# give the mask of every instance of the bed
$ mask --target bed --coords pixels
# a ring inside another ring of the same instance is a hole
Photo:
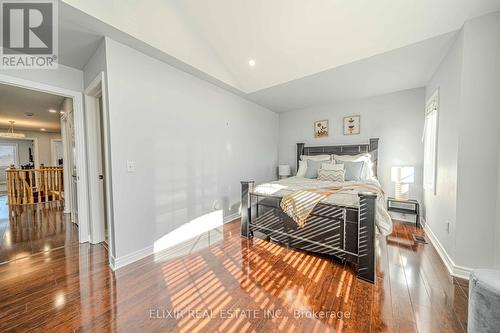
[[[251,238],[256,231],[266,235],[273,241],[297,249],[331,256],[347,261],[356,266],[358,278],[375,283],[375,232],[386,235],[392,233],[392,222],[386,209],[384,196],[377,179],[378,149],[379,139],[373,138],[367,143],[353,145],[307,146],[303,143],[297,143],[297,170],[302,156],[328,155],[356,155],[362,153],[369,153],[371,158],[373,177],[356,182],[346,182],[340,186],[355,185],[358,190],[352,190],[347,193],[333,194],[316,204],[303,227],[299,227],[283,210],[280,204],[285,195],[304,189],[324,189],[338,184],[328,181],[298,177],[294,177],[274,182],[255,185],[255,181],[241,181],[241,236]]]

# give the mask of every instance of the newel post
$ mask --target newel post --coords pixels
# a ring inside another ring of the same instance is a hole
[[[253,181],[241,181],[241,214],[240,212],[241,218],[241,236],[246,237],[251,237],[252,233],[251,233],[249,224],[251,219],[251,202],[250,193],[253,189],[255,182]]]

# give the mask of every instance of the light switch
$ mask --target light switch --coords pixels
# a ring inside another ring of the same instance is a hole
[[[135,172],[135,162],[133,161],[127,161],[127,172]]]

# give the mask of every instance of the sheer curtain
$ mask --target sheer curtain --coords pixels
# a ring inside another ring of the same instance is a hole
[[[423,185],[425,190],[431,190],[435,192],[436,174],[437,136],[438,114],[437,96],[428,103],[426,110],[423,138],[422,138],[424,146],[424,170]]]

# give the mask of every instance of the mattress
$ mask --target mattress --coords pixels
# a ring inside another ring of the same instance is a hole
[[[342,186],[358,185],[360,186],[367,185],[378,188],[379,192],[376,201],[375,221],[378,232],[384,235],[388,235],[392,233],[392,220],[386,208],[386,199],[380,184],[376,178],[372,178],[361,182],[349,181],[343,183],[304,178],[300,177],[291,177],[284,179],[258,185],[253,189],[252,193],[265,196],[281,197],[299,190],[318,189]],[[332,194],[320,202],[345,207],[355,208],[359,208],[359,198],[358,193],[367,190],[360,189],[347,192]]]

